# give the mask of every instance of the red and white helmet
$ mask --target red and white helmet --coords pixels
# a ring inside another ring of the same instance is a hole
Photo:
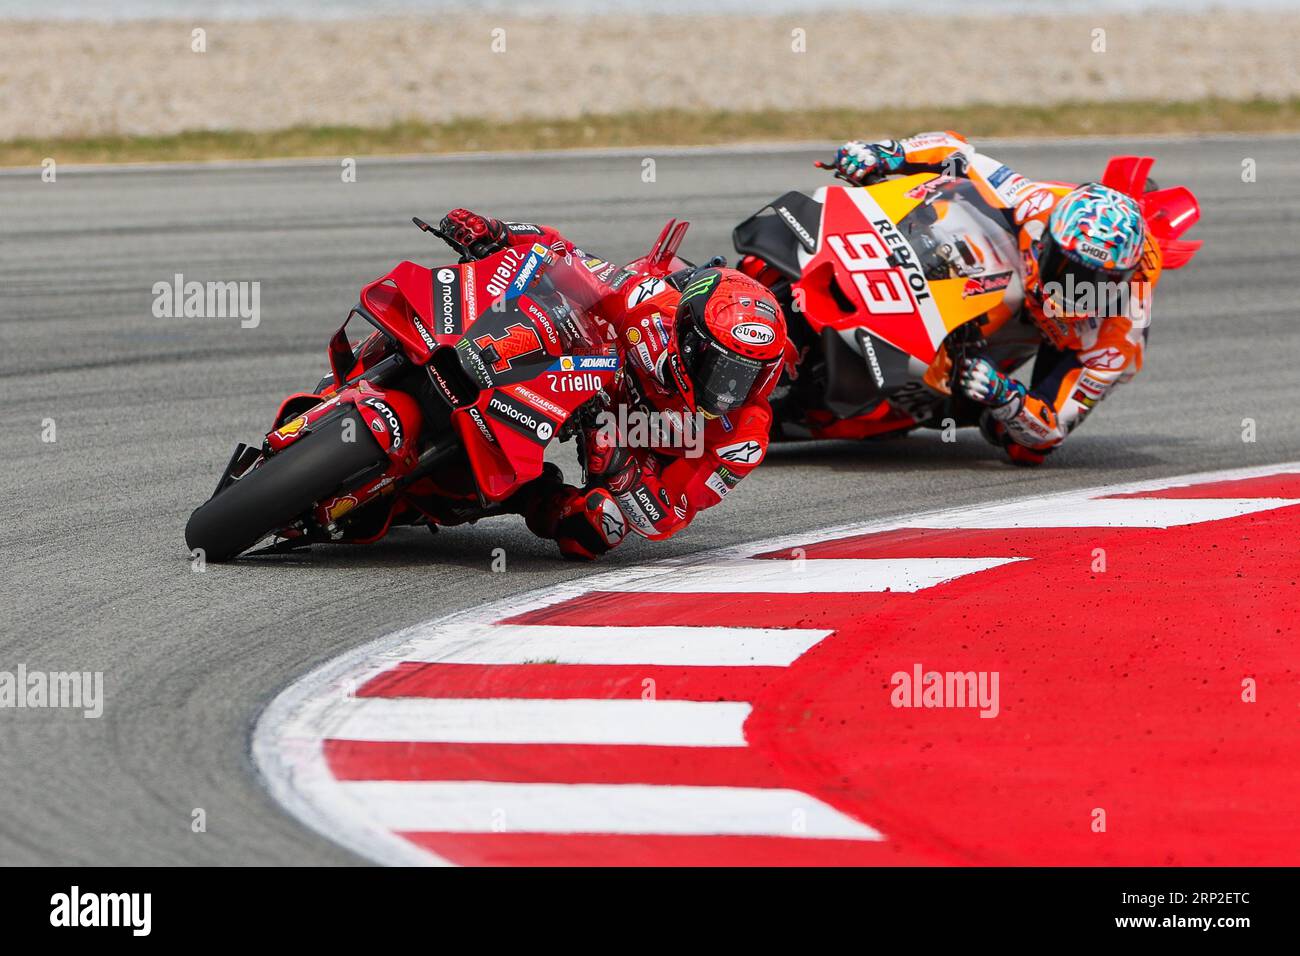
[[[785,321],[777,301],[767,288],[743,273],[727,268],[706,268],[698,270],[686,280],[677,309],[674,334],[668,357],[675,381],[690,406],[709,415],[718,417],[770,392],[779,376],[786,347]]]

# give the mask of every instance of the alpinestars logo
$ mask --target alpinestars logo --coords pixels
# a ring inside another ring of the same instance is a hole
[[[492,371],[499,373],[511,370],[513,360],[542,351],[542,344],[536,330],[520,323],[507,326],[504,337],[496,338],[489,333],[475,338],[474,343],[480,350],[484,360],[491,364]]]
[[[763,447],[756,441],[750,440],[720,447],[716,452],[719,458],[731,462],[743,464],[757,464],[763,456]]]
[[[622,513],[615,502],[607,498],[602,501],[601,516],[601,532],[606,542],[612,546],[619,544],[626,535],[626,523]]]
[[[635,308],[647,300],[661,293],[667,286],[666,282],[660,278],[651,276],[645,279],[636,285],[627,297],[627,305],[629,309]]]

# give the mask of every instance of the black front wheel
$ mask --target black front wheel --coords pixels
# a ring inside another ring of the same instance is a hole
[[[186,525],[185,538],[190,551],[201,550],[206,561],[221,562],[234,558],[271,533],[286,526],[321,501],[339,491],[348,480],[381,464],[386,457],[354,407],[340,415],[321,422],[312,432],[239,478],[195,510]]]

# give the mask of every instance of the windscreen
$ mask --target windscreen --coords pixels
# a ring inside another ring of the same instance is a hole
[[[1016,243],[1001,212],[991,207],[969,180],[950,180],[941,178],[924,185],[925,200],[904,217],[898,227],[918,255],[926,278],[930,280],[977,277],[1017,269],[1018,255]]]

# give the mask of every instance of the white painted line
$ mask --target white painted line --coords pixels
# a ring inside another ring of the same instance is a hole
[[[477,627],[437,627],[417,636],[407,660],[439,663],[512,664],[547,662],[562,664],[699,666],[787,666],[832,632],[824,629],[670,626],[595,626],[489,625]]]
[[[675,593],[798,593],[915,592],[965,576],[1021,560],[1008,557],[984,558],[936,558],[761,560],[746,558],[698,563],[674,569],[666,573],[650,574],[629,579],[611,590]]]
[[[1299,500],[1274,498],[1241,498],[1190,499],[1182,498],[1106,499],[1093,498],[1063,502],[1051,499],[1015,506],[1000,505],[947,514],[937,520],[918,523],[917,527],[956,529],[1079,528],[1094,527],[1165,528],[1224,519],[1299,504]]]
[[[523,744],[599,744],[722,747],[745,746],[743,725],[752,708],[744,702],[619,699],[445,699],[423,698],[355,698],[338,705],[333,716],[337,722],[323,735],[346,740]]]
[[[704,835],[744,835],[881,840],[882,834],[804,793],[788,789],[624,784],[559,784],[403,781],[352,781],[338,784],[346,796],[356,802],[358,812],[397,832],[493,832],[503,826],[506,832]]]

